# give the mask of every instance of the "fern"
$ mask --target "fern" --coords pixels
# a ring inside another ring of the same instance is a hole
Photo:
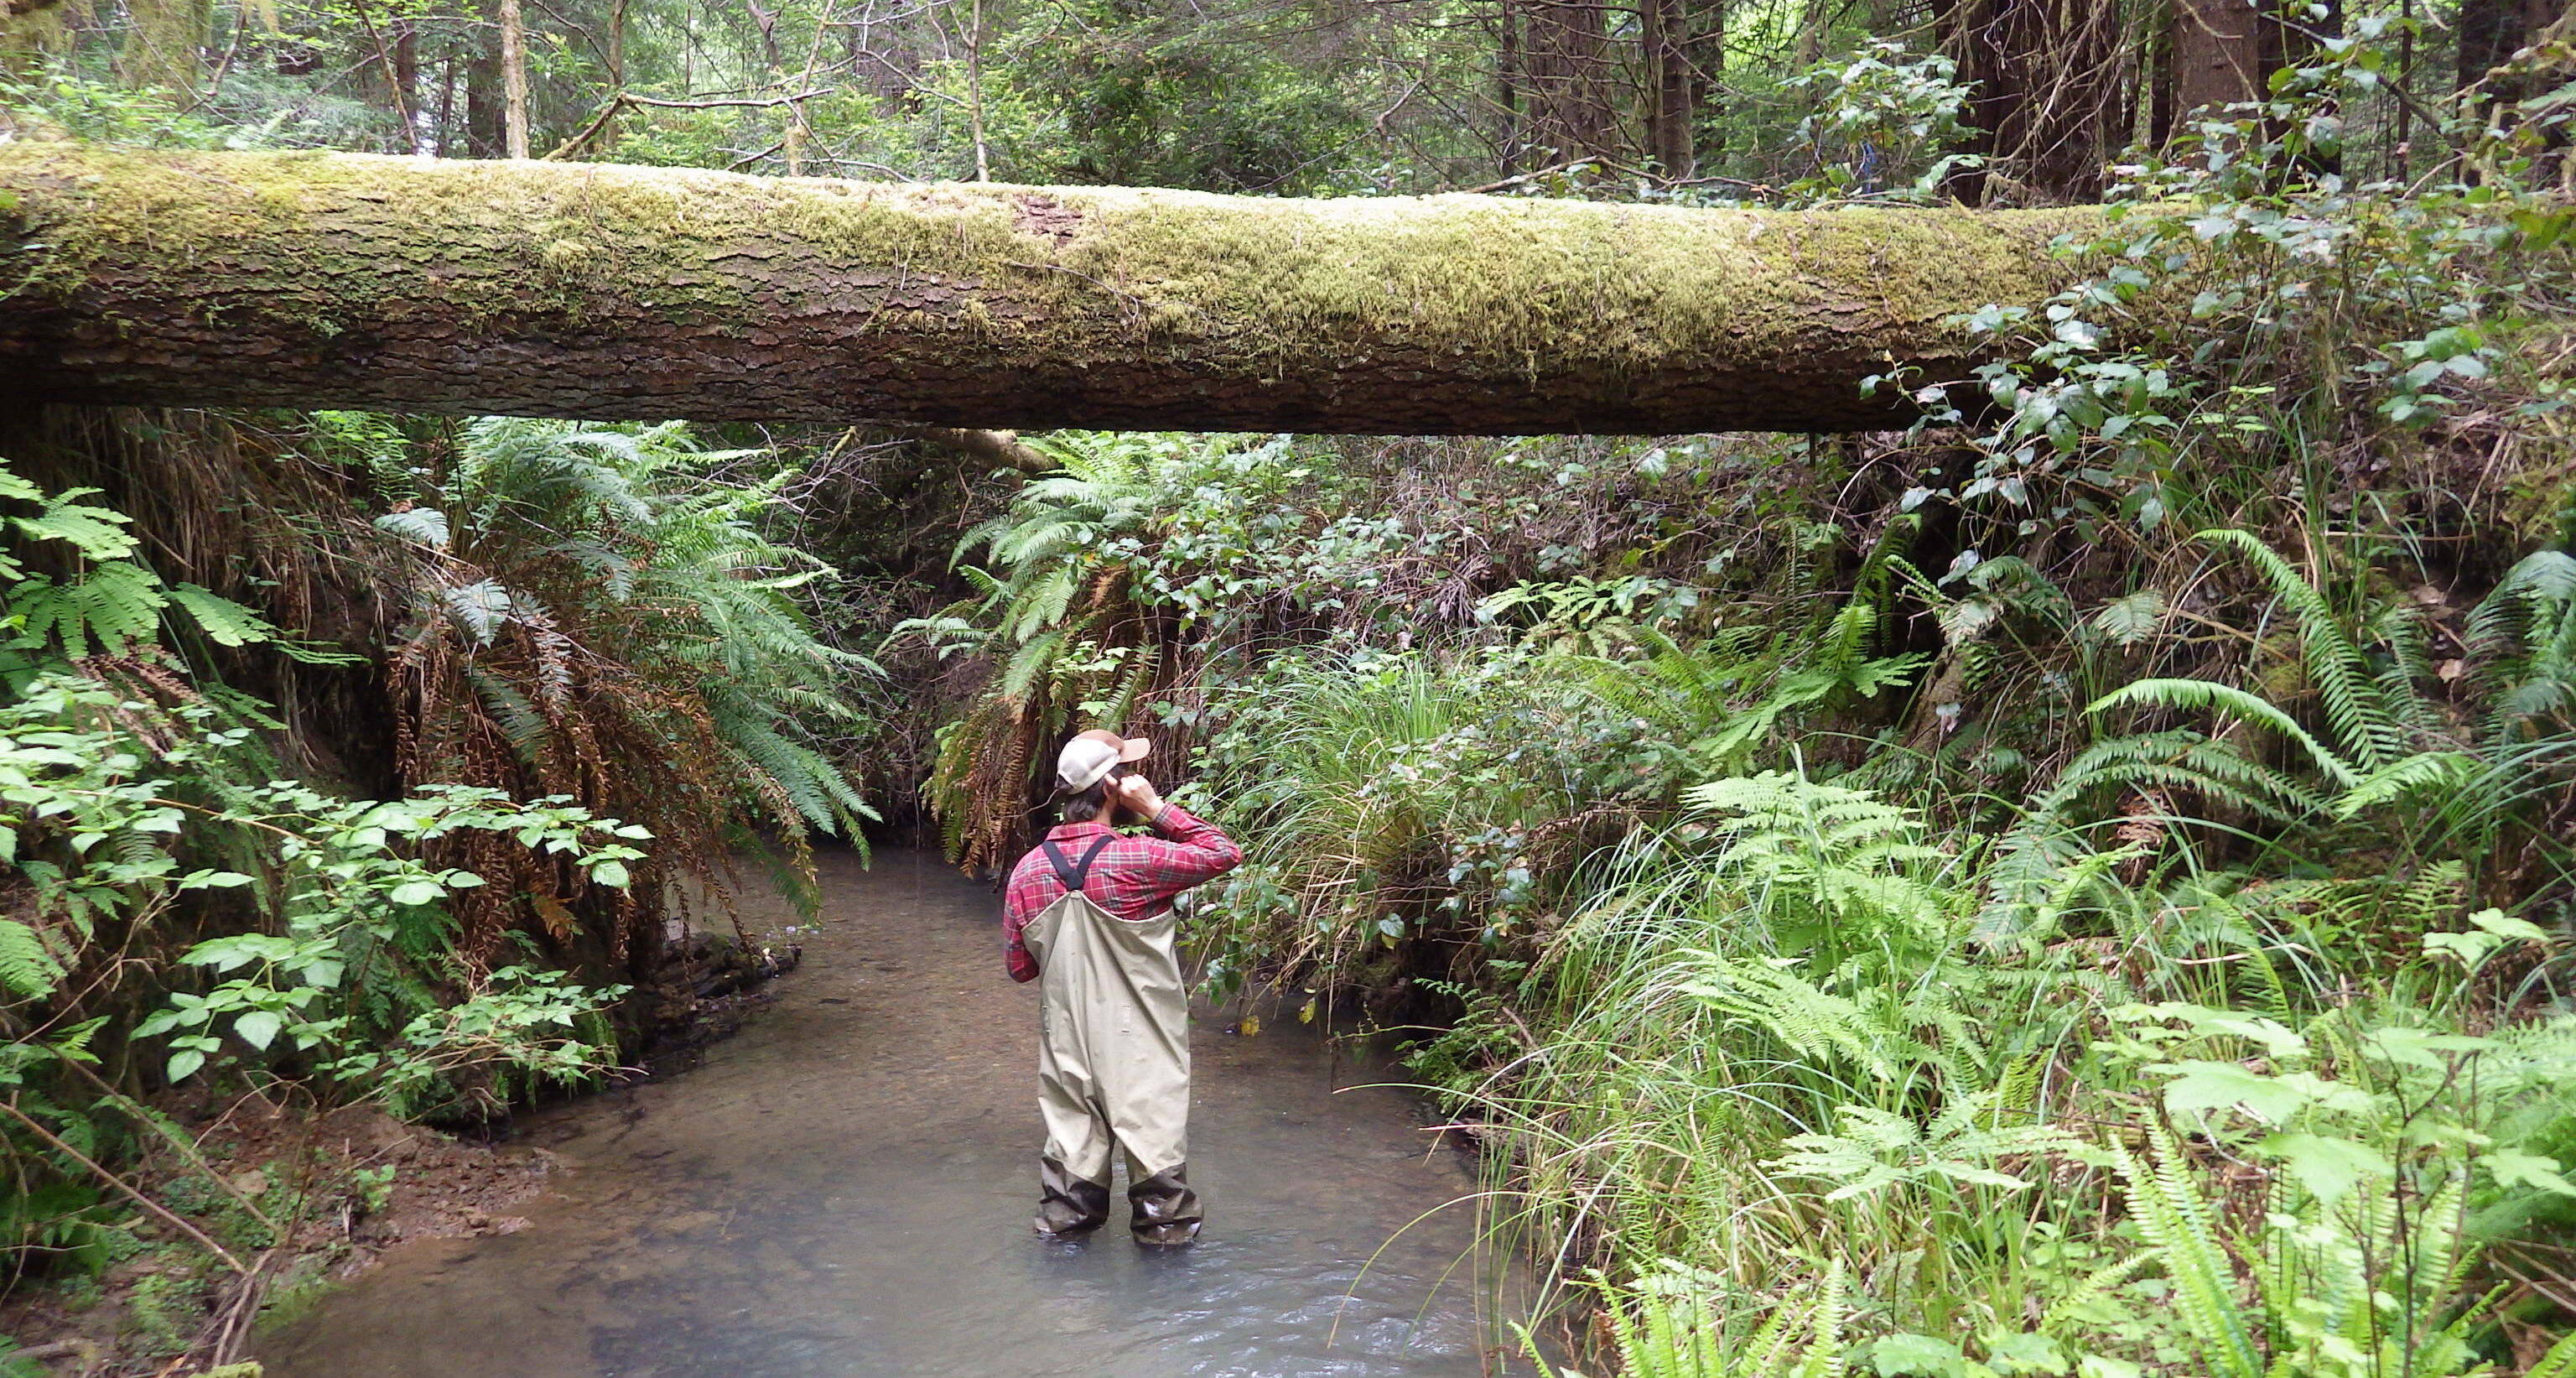
[[[2151,1157],[2143,1164],[2127,1146],[2113,1142],[2110,1152],[2141,1235],[2158,1253],[2162,1269],[2172,1284],[2174,1307],[2198,1345],[2211,1378],[2263,1378],[2267,1370],[2238,1297],[2232,1260],[2216,1236],[2207,1205],[2177,1145],[2160,1123],[2145,1126]]]
[[[440,590],[439,596],[447,611],[478,645],[490,646],[511,614],[512,595],[495,580],[484,579]]]
[[[2111,787],[2181,788],[2196,792],[2213,804],[2281,823],[2324,811],[2326,800],[2278,771],[2241,757],[2226,744],[2189,731],[2168,731],[2108,739],[2091,745],[2066,766],[2055,784],[2035,798],[2028,811],[2035,825],[2047,827],[2080,826],[2097,820],[2077,806]]]
[[[1846,1329],[1850,1320],[1844,1264],[1835,1259],[1805,1296],[1784,1298],[1749,1336],[1730,1330],[1684,1278],[1664,1275],[1650,1277],[1611,1296],[1605,1308],[1621,1378],[1843,1378]],[[1542,1375],[1551,1373],[1535,1341],[1523,1330],[1523,1346]],[[1557,1378],[1578,1378],[1568,1369]]]
[[[1044,632],[1018,648],[1007,661],[996,683],[996,690],[1003,700],[1015,704],[1026,704],[1033,696],[1033,691],[1047,679],[1056,655],[1064,649],[1071,637],[1069,629],[1059,627]]]
[[[2403,733],[2362,652],[2320,591],[2275,551],[2251,533],[2227,528],[2198,532],[2197,539],[2233,549],[2252,563],[2273,595],[2293,610],[2299,624],[2307,673],[2316,686],[2326,714],[2346,752],[2360,771],[2376,771],[2406,750]]]
[[[1710,825],[1726,844],[1716,864],[1719,872],[1798,887],[1821,909],[1849,918],[1873,915],[1900,921],[1919,921],[1934,915],[1939,907],[1928,890],[1902,872],[1908,864],[1940,860],[1943,854],[1914,840],[1923,826],[1914,812],[1885,803],[1868,792],[1777,771],[1710,782],[1685,792],[1684,802],[1697,812],[1734,814]]]
[[[35,929],[17,920],[0,919],[0,984],[26,1000],[41,999],[51,995],[66,974],[62,964],[48,949]]]
[[[8,600],[24,629],[15,646],[34,651],[57,643],[65,657],[78,661],[96,651],[115,655],[156,638],[168,596],[159,578],[142,566],[120,560],[99,565],[71,582],[58,582],[42,574],[28,577],[9,590]]]
[[[2483,764],[2474,756],[2458,751],[2435,751],[2400,758],[2352,786],[2334,802],[2334,813],[2341,818],[2350,818],[2367,809],[2380,806],[2413,792],[2428,790],[2459,790],[2483,771]]]
[[[2466,625],[2466,640],[2474,656],[2473,677],[2489,698],[2489,717],[2482,735],[2495,752],[2518,740],[2541,736],[2553,719],[2562,733],[2576,714],[2576,558],[2559,551],[2541,551],[2522,558],[2472,612]]]
[[[436,508],[416,505],[380,515],[375,520],[375,527],[403,539],[434,549],[445,549],[451,541],[451,530],[445,513]]]
[[[9,526],[29,540],[56,541],[69,546],[81,560],[104,563],[126,561],[140,550],[140,541],[126,529],[132,518],[112,509],[81,503],[78,499],[100,493],[97,488],[76,488],[40,497],[30,485],[15,488],[7,495],[40,502],[43,508],[37,516],[9,518]]]
[[[1798,974],[1761,961],[1728,959],[1710,951],[1692,954],[1704,963],[1704,976],[1681,985],[1681,992],[1771,1034],[1799,1057],[1821,1064],[1848,1063],[1870,1078],[1889,1079],[1899,1071],[1896,1050],[1923,1052],[1909,1037],[1896,1036],[1856,1000],[1825,991]]]
[[[2525,1371],[2523,1378],[2576,1378],[2576,1333],[2560,1339],[2537,1361]]]
[[[2086,710],[2096,714],[2119,708],[2144,707],[2175,711],[2217,711],[2269,729],[2297,743],[2320,770],[2347,788],[2359,782],[2360,776],[2353,766],[2284,712],[2256,694],[2229,686],[2196,679],[2156,678],[2134,681],[2094,701]]]

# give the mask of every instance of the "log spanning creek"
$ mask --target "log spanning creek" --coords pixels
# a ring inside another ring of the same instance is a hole
[[[516,1234],[411,1242],[260,1346],[271,1378],[612,1378],[1017,1378],[1039,1375],[1424,1378],[1529,1371],[1496,1337],[1497,1288],[1512,1271],[1478,1246],[1470,1166],[1451,1148],[1432,1148],[1418,1101],[1385,1086],[1386,1065],[1333,1048],[1290,1016],[1242,1037],[1233,1012],[1201,1010],[1195,1022],[1191,1178],[1207,1202],[1208,1228],[1192,1249],[1152,1254],[1126,1238],[1123,1169],[1111,1225],[1079,1242],[1035,1237],[1035,994],[1001,972],[996,895],[926,855],[885,850],[868,869],[847,853],[823,856],[823,919],[771,1004],[690,1070],[539,1113],[520,1132],[570,1163]],[[789,922],[781,912],[746,913],[746,927]]]

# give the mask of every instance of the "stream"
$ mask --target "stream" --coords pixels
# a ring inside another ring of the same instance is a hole
[[[1383,1085],[1385,1065],[1334,1047],[1290,1016],[1243,1037],[1232,1012],[1198,1011],[1189,1175],[1207,1202],[1208,1227],[1195,1248],[1156,1254],[1125,1237],[1122,1174],[1111,1225],[1078,1242],[1035,1237],[1035,993],[1003,975],[995,894],[926,854],[884,850],[870,869],[848,852],[821,855],[822,923],[801,933],[805,960],[739,1034],[708,1049],[699,1066],[535,1114],[521,1132],[568,1163],[517,1234],[409,1242],[259,1346],[271,1378],[426,1378],[501,1372],[521,1378],[1034,1378],[1039,1375],[1440,1378],[1505,1371],[1492,1294],[1512,1273],[1476,1244],[1470,1167],[1456,1151],[1432,1148],[1418,1101]],[[752,931],[791,923],[783,909],[745,902]]]

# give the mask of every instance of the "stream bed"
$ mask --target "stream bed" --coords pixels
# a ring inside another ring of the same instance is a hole
[[[1035,993],[1003,975],[995,894],[925,854],[882,850],[871,869],[846,852],[822,855],[822,923],[800,934],[805,960],[747,1026],[686,1071],[535,1114],[522,1133],[569,1163],[515,1234],[411,1242],[258,1346],[272,1378],[427,1378],[498,1372],[525,1378],[1030,1378],[1040,1375],[1429,1378],[1505,1372],[1493,1325],[1496,1287],[1512,1270],[1477,1248],[1473,1177],[1459,1153],[1432,1146],[1418,1101],[1383,1085],[1385,1066],[1333,1048],[1290,1016],[1243,1037],[1232,1014],[1201,1010],[1194,1026],[1190,1178],[1207,1202],[1208,1226],[1197,1246],[1164,1254],[1139,1249],[1125,1236],[1122,1178],[1110,1226],[1079,1242],[1035,1237]],[[746,913],[746,927],[784,926],[783,912]]]

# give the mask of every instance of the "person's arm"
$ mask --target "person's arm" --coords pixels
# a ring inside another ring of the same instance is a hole
[[[1152,863],[1151,874],[1155,889],[1167,897],[1232,870],[1243,860],[1240,846],[1214,825],[1161,798],[1152,785],[1141,776],[1127,776],[1119,785],[1129,809],[1149,820],[1158,836],[1147,840]]]
[[[1012,980],[1019,983],[1026,983],[1038,978],[1041,969],[1024,944],[1024,927],[1033,914],[1032,899],[1022,878],[1023,867],[1015,869],[1006,888],[1003,921],[1006,969]]]

